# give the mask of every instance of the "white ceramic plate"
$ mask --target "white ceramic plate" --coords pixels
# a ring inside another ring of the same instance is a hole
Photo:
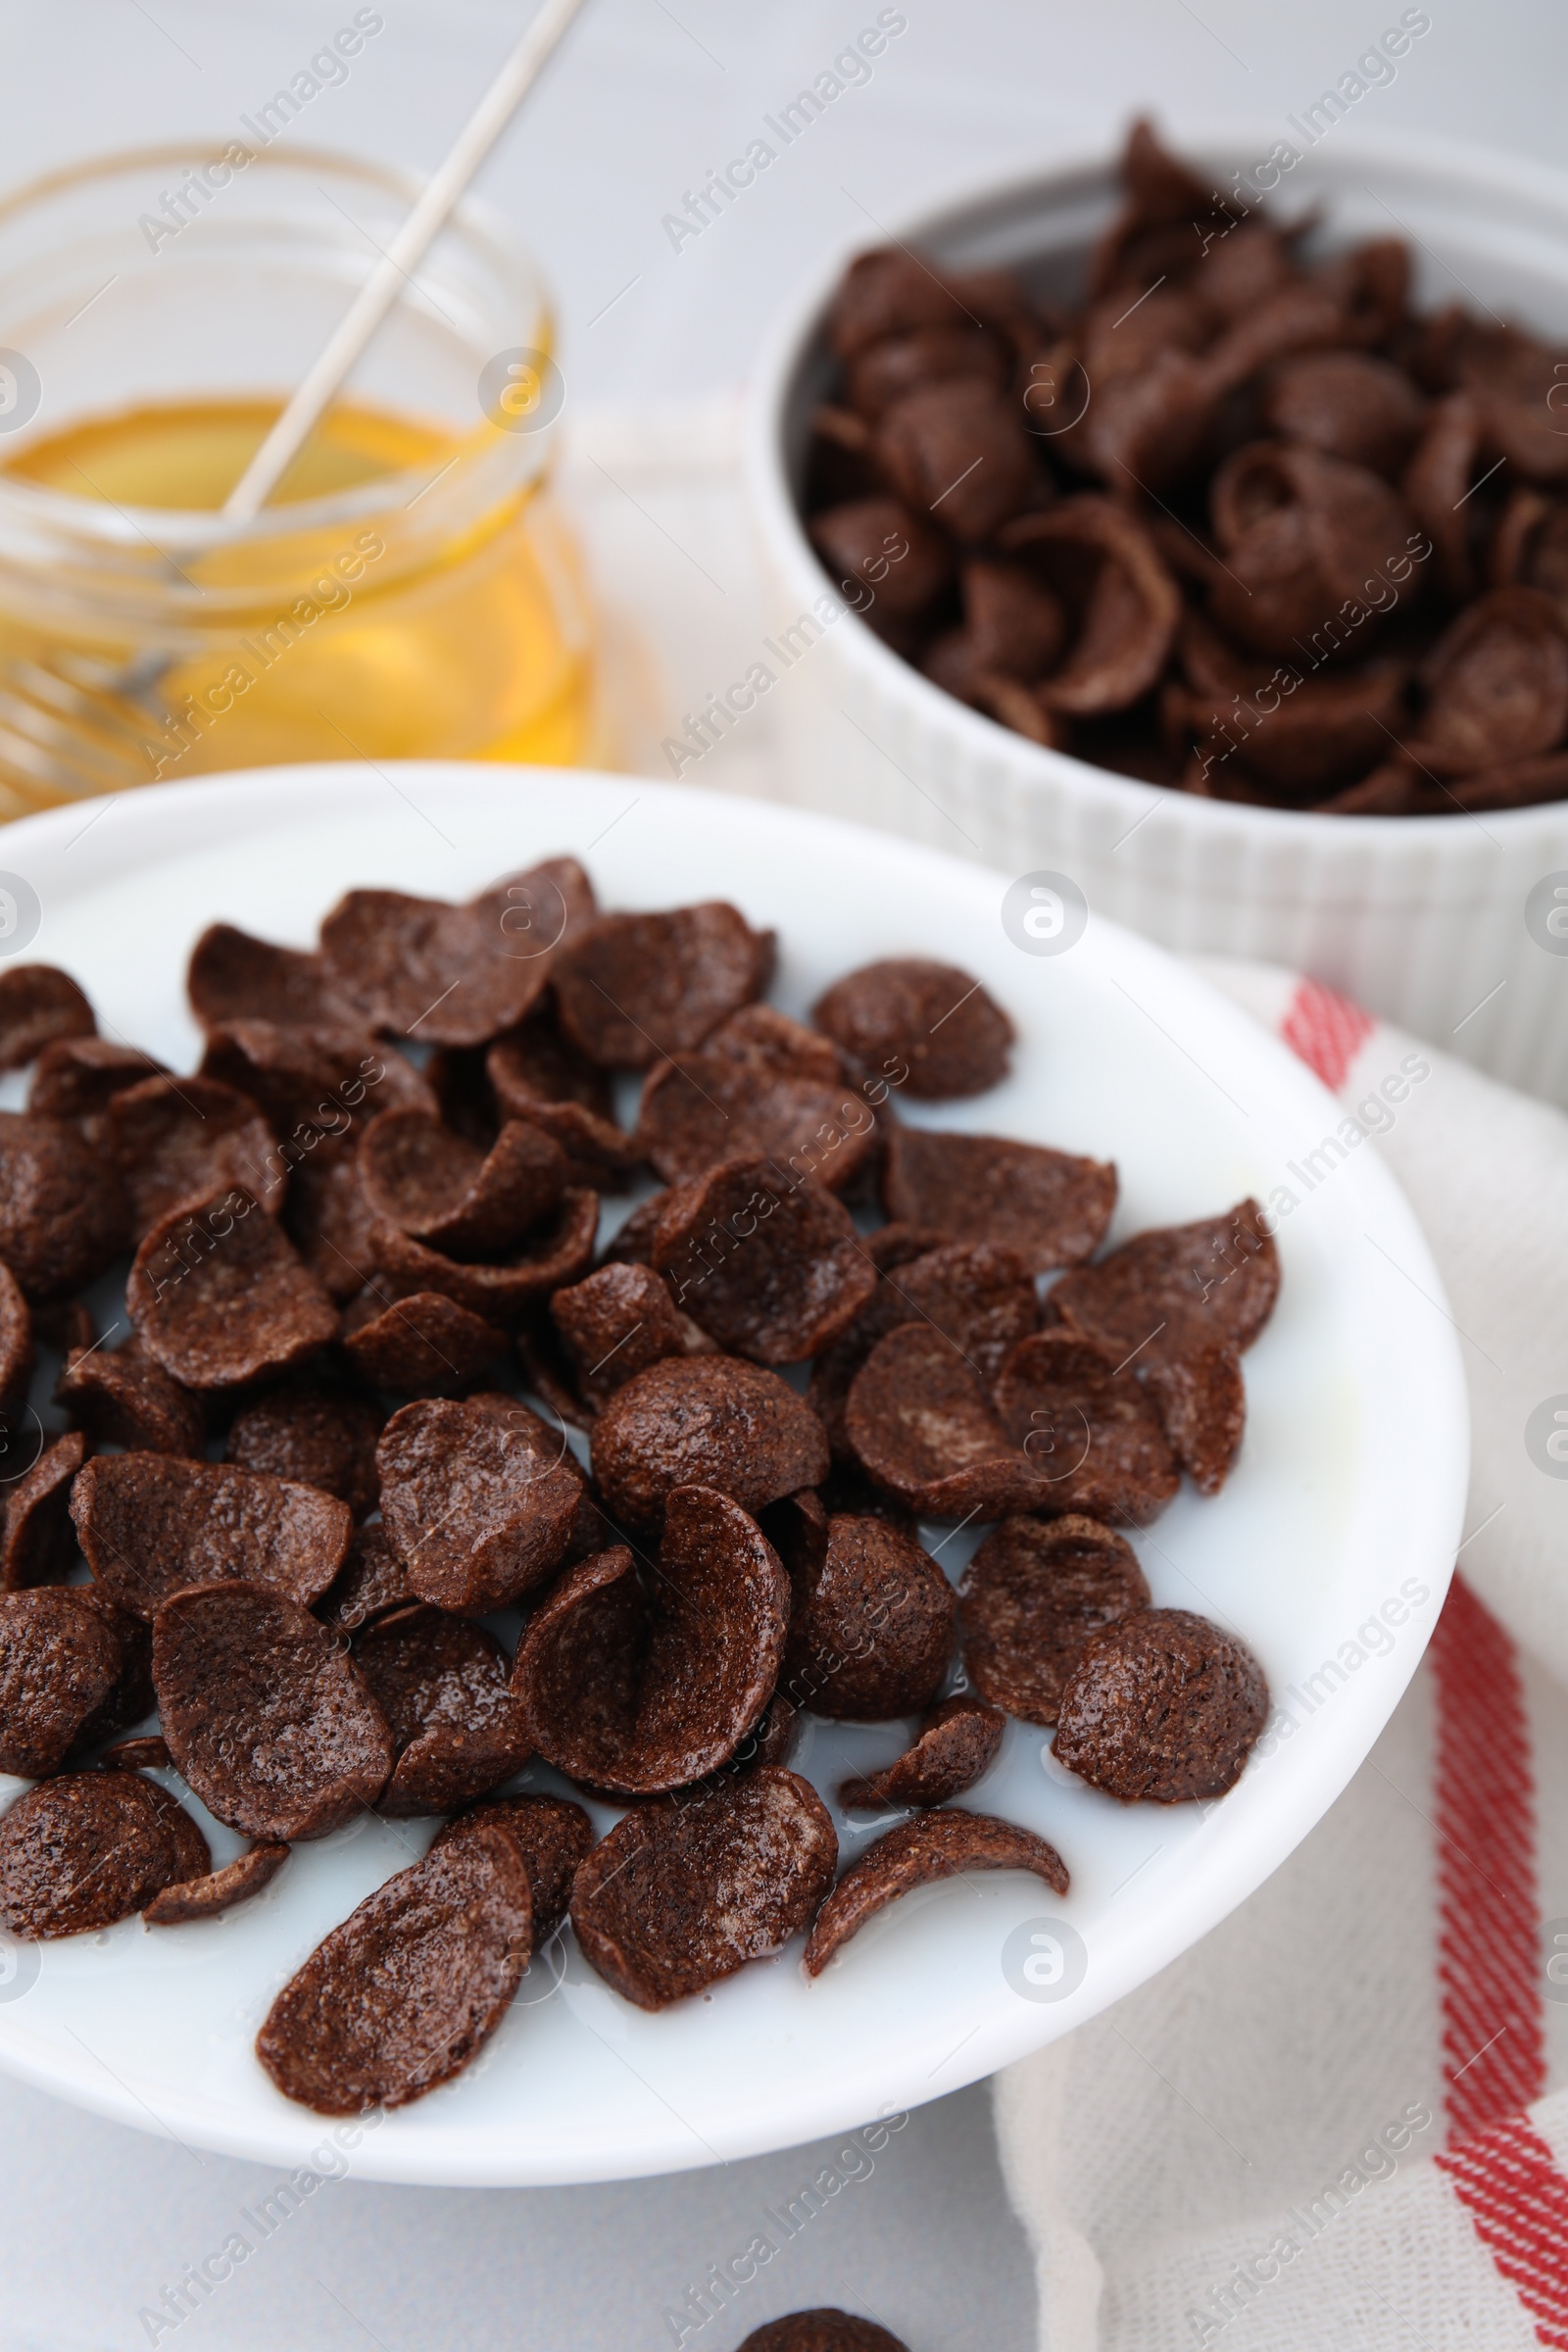
[[[1204,1502],[1188,1489],[1137,1545],[1157,1603],[1195,1608],[1241,1630],[1297,1728],[1266,1736],[1236,1791],[1215,1805],[1119,1807],[1048,1764],[1045,1734],[1013,1723],[996,1766],[961,1801],[1027,1825],[1054,1841],[1073,1873],[1065,1903],[1023,1875],[983,1876],[927,1889],[883,1913],[816,1984],[805,1981],[798,1947],[657,2017],[636,2012],[588,1972],[568,1937],[534,1967],[482,2060],[455,2082],[368,2132],[351,2161],[361,2177],[436,2183],[562,2182],[645,2175],[782,2147],[959,2087],[1081,2022],[1161,1968],[1258,1886],[1322,1815],[1370,1747],[1410,1677],[1441,1603],[1459,1533],[1468,1446],[1463,1383],[1435,1267],[1407,1206],[1372,1152],[1356,1150],[1282,1225],[1283,1288],[1275,1318],[1246,1360],[1250,1422],[1242,1458],[1222,1496]],[[550,851],[580,854],[609,905],[650,907],[724,895],[782,936],[776,1001],[799,1014],[828,979],[876,956],[913,951],[963,964],[1009,1009],[1020,1032],[1010,1080],[976,1102],[901,1109],[912,1121],[996,1131],[1115,1159],[1122,1177],[1115,1236],[1267,1196],[1341,1118],[1328,1094],[1277,1043],[1163,953],[1098,919],[1065,955],[1025,955],[1003,928],[1003,877],[827,819],[624,777],[451,764],[287,769],[141,792],[26,819],[0,832],[0,869],[37,892],[42,922],[26,953],[75,973],[114,1031],[187,1068],[199,1050],[181,987],[190,943],[218,917],[301,945],[344,887],[374,883],[455,898]],[[133,1918],[103,1934],[12,1952],[0,1995],[0,2063],[25,2080],[123,2121],[243,2156],[299,2164],[326,2128],[277,2095],[254,2060],[252,2038],[277,1988],[327,1930],[427,1842],[431,1825],[365,1821],[296,1853],[270,1890],[220,1921],[153,1933]],[[904,1727],[813,1725],[797,1762],[823,1788],[899,1751]],[[972,1546],[972,1530],[942,1546],[955,1576]],[[842,1836],[847,1859],[876,1833],[865,1822]],[[210,1824],[219,1861],[241,1841]]]

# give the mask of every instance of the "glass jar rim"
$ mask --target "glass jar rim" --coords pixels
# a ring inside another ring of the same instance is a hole
[[[321,496],[264,507],[256,516],[240,522],[209,511],[112,504],[48,487],[0,468],[0,532],[8,514],[17,521],[113,545],[176,543],[195,556],[265,539],[289,537],[369,517],[418,497],[462,462],[492,450],[501,435],[482,414],[477,423],[462,435],[434,472],[425,461]],[[221,141],[178,140],[114,151],[48,172],[0,198],[0,240],[11,222],[52,199],[127,172],[218,162],[246,141],[237,137]],[[549,354],[555,341],[553,313],[532,256],[497,208],[470,191],[458,203],[438,238],[464,234],[504,279],[516,279],[516,292],[531,311],[537,350]],[[250,146],[250,165],[323,171],[375,185],[413,209],[425,184],[418,175],[336,150],[293,144],[281,153]]]

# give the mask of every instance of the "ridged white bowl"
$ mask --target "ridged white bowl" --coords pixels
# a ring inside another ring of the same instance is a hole
[[[789,797],[1012,872],[1048,869],[1071,876],[1094,908],[1172,948],[1266,958],[1303,969],[1515,1085],[1568,1103],[1568,936],[1548,948],[1526,920],[1526,900],[1547,875],[1568,883],[1568,803],[1474,817],[1341,818],[1210,802],[1125,778],[1029,743],[929,684],[849,612],[825,630],[791,673],[794,709],[807,737],[791,766]],[[1568,335],[1568,174],[1425,140],[1377,141],[1336,131],[1298,161],[1271,201],[1283,218],[1312,209],[1326,246],[1398,232],[1414,246],[1416,298],[1423,309],[1456,299],[1555,335]],[[749,489],[782,620],[808,612],[830,584],[802,528],[797,502],[809,414],[828,375],[821,324],[845,256],[839,253],[777,323],[758,367],[746,441]],[[1088,245],[1116,203],[1116,157],[1097,149],[1025,180],[974,191],[893,223],[896,236],[957,267],[1044,262],[1034,276],[1070,291]],[[1176,142],[1221,191],[1283,134],[1270,130]]]

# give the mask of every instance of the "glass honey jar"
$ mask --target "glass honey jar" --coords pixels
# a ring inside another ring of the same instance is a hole
[[[568,763],[593,756],[590,612],[577,557],[547,481],[562,390],[548,304],[531,264],[486,208],[470,201],[441,234],[326,416],[256,519],[230,523],[219,511],[287,397],[338,322],[418,192],[401,174],[254,137],[217,148],[171,147],[115,157],[41,180],[0,205],[0,818],[84,795],[226,769],[299,760],[447,757]]]

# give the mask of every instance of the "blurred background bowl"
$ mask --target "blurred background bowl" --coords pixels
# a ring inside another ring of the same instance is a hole
[[[1122,776],[1029,742],[933,686],[850,612],[812,646],[794,707],[807,739],[792,764],[792,798],[1020,874],[1037,868],[1067,875],[1099,911],[1178,950],[1268,959],[1304,970],[1516,1086],[1568,1103],[1568,921],[1547,929],[1559,882],[1568,907],[1568,803],[1452,817],[1343,817],[1206,800]],[[1455,301],[1553,336],[1568,335],[1568,174],[1430,139],[1361,139],[1313,147],[1283,179],[1270,207],[1277,218],[1314,217],[1306,250],[1313,255],[1397,232],[1412,245],[1412,304],[1424,312]],[[1099,146],[1029,177],[971,189],[892,223],[890,235],[956,269],[1013,266],[1034,291],[1058,301],[1081,298],[1087,253],[1118,203],[1118,151]],[[832,585],[805,532],[800,502],[809,416],[833,379],[824,318],[847,253],[842,250],[776,322],[754,376],[746,454],[749,492],[779,611],[793,617]],[[1278,124],[1172,142],[1220,190],[1272,150]]]

